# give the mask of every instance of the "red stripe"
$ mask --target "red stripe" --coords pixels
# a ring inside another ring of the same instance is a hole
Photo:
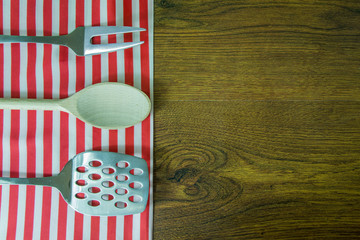
[[[140,40],[145,42],[140,46],[141,58],[141,88],[150,98],[150,66],[149,59],[150,61],[149,42],[149,26],[148,22],[149,18],[148,13],[148,0],[140,0],[139,7],[140,27],[148,30],[140,33]],[[149,116],[148,118],[143,121],[142,126],[142,158],[147,161],[149,170],[150,170],[151,152],[151,120]],[[140,240],[149,240],[149,200],[148,198],[147,206],[144,212],[140,216]]]
[[[53,115],[52,111],[44,111],[44,119],[43,142],[43,176],[52,176],[52,141]],[[44,98],[48,99],[52,99],[52,66],[51,62],[52,58],[52,45],[48,44],[44,44],[43,68],[44,90]],[[51,197],[52,189],[49,187],[44,187],[43,190],[42,209],[41,228],[41,232],[40,239],[49,239],[50,220],[51,208]],[[46,36],[52,36],[52,1],[43,0],[43,34]]]
[[[125,84],[133,85],[134,81],[133,76],[133,52],[132,48],[124,50],[124,54]],[[134,126],[129,128],[125,129],[125,153],[132,155],[134,154]],[[132,5],[131,1],[124,1],[123,6],[124,26],[132,26]],[[124,240],[132,239],[133,221],[133,215],[129,215],[124,217]],[[124,34],[124,42],[132,42],[132,34]]]
[[[69,77],[69,69],[68,56],[69,52],[68,48],[64,46],[60,46],[59,51],[59,57],[60,79],[60,98],[64,98],[68,97]],[[60,3],[60,8],[59,12],[60,16],[59,23],[59,29],[60,35],[64,35],[68,34],[68,13],[69,9],[68,2],[67,0],[61,0]]]
[[[93,56],[92,57],[92,78],[93,76],[92,82],[93,84],[100,83],[101,81],[101,55],[95,55]],[[92,26],[100,26],[100,1],[98,0],[93,0],[92,3]],[[94,41],[95,43],[99,43],[99,38],[95,38]]]
[[[63,169],[64,165],[65,165],[69,158],[69,121],[68,114],[61,111],[60,116],[60,150],[60,169]],[[66,239],[67,214],[67,209],[68,205],[65,201],[60,194],[59,198],[58,225],[58,233],[57,238],[58,240],[65,239]]]
[[[19,178],[19,138],[20,116],[20,110],[11,110],[11,121],[10,144],[10,177]],[[10,187],[9,206],[8,223],[7,236],[7,240],[15,239],[16,231],[17,214],[18,206],[18,185],[11,185]]]
[[[0,97],[2,98],[4,94],[3,95],[4,85],[4,57],[3,44],[1,44],[0,47]],[[3,168],[3,110],[0,110],[0,177],[4,176],[2,172]],[[0,34],[3,34],[3,2],[4,1],[0,0]],[[0,202],[1,204],[2,192],[2,188],[0,185]],[[0,214],[1,212],[2,208],[0,206]]]
[[[134,127],[130,127],[125,129],[125,154],[134,155]],[[126,215],[128,216],[124,216],[124,238],[125,240],[130,239],[132,239],[133,219],[133,216],[131,215]]]
[[[69,114],[61,111],[60,116],[60,169],[64,169],[63,168],[69,159]],[[60,98],[64,98],[68,97],[69,77],[69,69],[68,56],[69,52],[68,47],[60,46],[59,51],[59,57],[60,79]],[[58,226],[57,239],[61,240],[66,238],[67,214],[67,209],[68,205],[62,197],[60,193],[59,195]],[[60,35],[68,34],[68,0],[60,0],[60,8],[59,31]]]
[[[12,110],[11,113],[10,140],[10,177],[19,177],[19,142],[20,110]],[[11,96],[18,99],[20,90],[19,84],[19,80],[20,69],[19,65],[20,61],[20,47],[18,43],[11,43]],[[15,239],[16,235],[17,212],[18,206],[18,186],[10,186],[9,205],[8,224],[7,235],[7,239]],[[19,35],[19,0],[11,1],[10,17],[11,15],[11,35]]]
[[[84,57],[76,56],[76,91],[79,91],[84,88],[85,84],[85,66]],[[79,153],[85,151],[85,124],[77,118],[76,123],[76,152]],[[83,215],[75,211],[74,228],[74,239],[83,239]],[[76,3],[76,27],[84,26],[84,0],[77,0]]]
[[[108,67],[109,73],[108,77],[110,82],[117,82],[117,54],[116,52],[112,52],[108,54],[108,63],[109,61]],[[116,1],[114,0],[107,0],[107,18],[108,26],[115,26],[116,24]],[[108,43],[116,43],[116,35],[109,35],[108,38]]]
[[[91,217],[91,226],[90,230],[91,230],[90,236],[92,240],[97,240],[99,239],[100,225],[100,218],[98,217]],[[92,132],[93,146],[93,150],[97,150],[100,151],[101,149],[101,130],[102,129],[93,127],[92,129],[93,133]]]
[[[117,52],[113,52],[108,54],[108,62],[109,72],[108,76],[109,82],[117,82]],[[116,26],[116,0],[107,0],[107,21],[109,26]],[[107,240],[116,240],[116,217],[108,217],[107,234]],[[109,130],[109,151],[114,152],[118,152],[118,130]],[[116,35],[112,35],[108,37],[108,43],[116,43]]]
[[[27,177],[30,178],[35,177],[36,167],[36,146],[35,142],[36,136],[36,111],[28,111],[27,126],[28,130],[26,139],[27,145]],[[33,236],[34,215],[35,193],[35,186],[27,186],[26,191],[26,204],[25,215],[24,232],[24,236]]]
[[[36,146],[35,142],[36,136],[36,111],[28,111],[27,122],[27,134],[26,138],[27,150],[27,177],[30,178],[35,177],[36,167]],[[27,92],[28,98],[36,98],[36,44],[30,43],[28,45],[27,74]],[[26,202],[25,215],[24,232],[24,236],[33,236],[34,215],[35,193],[35,186],[26,186]],[[36,33],[35,15],[36,7],[36,0],[28,0],[27,5],[27,36],[34,36]]]
[[[93,56],[92,57],[92,78],[93,76],[92,82],[93,84],[100,83],[101,81],[101,55],[95,55]],[[92,3],[92,26],[100,26],[100,1],[98,0],[93,0]],[[100,218],[98,217],[91,217],[91,231],[90,235],[91,239],[99,239],[100,225]],[[101,129],[93,127],[92,130],[93,146],[93,150],[101,150]],[[100,43],[100,39],[101,38],[98,37],[94,38],[94,43]]]
[[[44,157],[43,166],[43,173],[44,177],[52,175],[52,134],[53,116],[51,111],[44,111],[44,121],[43,144],[43,159]],[[49,187],[44,187],[43,190],[42,211],[41,228],[41,239],[49,239],[50,218],[51,208],[51,195],[52,189]]]
[[[76,152],[79,153],[84,151],[85,149],[85,127],[84,122],[80,121],[82,120],[77,119],[76,122]],[[74,228],[74,239],[83,239],[83,214],[79,213],[75,211]]]
[[[100,217],[92,216],[91,219],[91,234],[90,236],[91,240],[99,240],[100,224]]]

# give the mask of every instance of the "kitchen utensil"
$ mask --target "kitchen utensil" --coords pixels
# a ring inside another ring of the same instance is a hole
[[[144,120],[149,115],[151,107],[150,101],[146,94],[139,90],[131,86],[116,82],[108,82],[104,83],[100,83],[89,86],[69,97],[69,98],[57,100],[53,99],[0,99],[0,109],[46,110],[58,110],[67,112],[72,114],[81,120],[96,127],[108,129],[116,129],[130,127]]]
[[[77,27],[74,31],[67,35],[53,36],[16,36],[0,35],[0,43],[9,42],[22,42],[43,43],[61,45],[66,46],[73,50],[77,55],[82,56],[98,54],[110,52],[133,47],[141,44],[144,42],[126,42],[122,43],[100,44],[92,44],[91,41],[93,37],[97,36],[115,34],[131,33],[134,32],[144,31],[146,29],[133,27],[113,26],[100,26],[98,27]]]
[[[51,177],[33,178],[0,178],[0,184],[35,185],[50,186],[58,189],[67,203],[78,212],[88,215],[97,216],[111,216],[136,214],[145,210],[147,203],[149,188],[149,177],[147,164],[145,160],[140,158],[124,154],[108,152],[94,151],[87,151],[77,155],[67,163],[59,174]]]

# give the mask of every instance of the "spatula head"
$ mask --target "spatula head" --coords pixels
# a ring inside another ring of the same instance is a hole
[[[71,195],[69,204],[77,211],[86,215],[99,216],[107,216],[128,215],[140,213],[145,210],[147,203],[149,191],[149,176],[147,164],[144,159],[125,154],[97,151],[88,151],[76,155],[72,160],[72,178],[70,182],[70,189]]]

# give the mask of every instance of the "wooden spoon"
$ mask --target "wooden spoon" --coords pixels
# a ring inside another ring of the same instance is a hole
[[[151,102],[145,93],[131,86],[125,84],[114,82],[107,82],[89,86],[84,89],[65,99],[61,99],[57,100],[53,99],[0,99],[0,109],[42,110],[57,110],[70,113],[81,120],[96,127],[107,129],[117,129],[129,127],[141,122],[149,115],[151,108]]]

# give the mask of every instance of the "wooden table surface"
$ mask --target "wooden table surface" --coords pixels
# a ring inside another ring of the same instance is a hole
[[[154,192],[154,239],[340,239],[360,238],[360,0],[284,0],[280,1],[238,0],[155,0],[155,62],[154,77],[155,81]]]

